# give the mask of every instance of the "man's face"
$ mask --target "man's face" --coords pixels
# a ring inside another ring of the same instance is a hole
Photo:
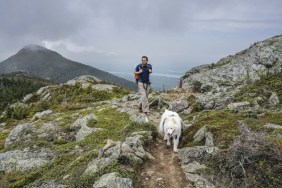
[[[142,64],[146,64],[147,62],[146,58],[142,58]]]

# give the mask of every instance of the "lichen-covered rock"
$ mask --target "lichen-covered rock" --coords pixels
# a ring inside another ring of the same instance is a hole
[[[89,121],[98,121],[98,119],[96,115],[92,113],[88,115],[87,115],[82,118],[76,120],[70,127],[71,130],[79,130],[81,127],[86,126],[88,125]]]
[[[193,162],[186,165],[183,165],[182,167],[185,173],[197,173],[197,170],[200,170],[208,168],[204,165],[201,165],[199,162],[195,161],[193,161]]]
[[[207,132],[206,134],[205,132],[205,146],[213,147],[214,146],[213,135],[211,132]]]
[[[33,97],[33,94],[29,94],[27,95],[23,98],[22,102],[25,103]]]
[[[122,178],[121,175],[115,172],[112,173],[104,174],[99,180],[94,183],[93,187],[96,188],[133,188],[132,181],[131,179],[127,178]]]
[[[122,163],[122,161],[127,161],[134,165],[142,163],[144,159],[145,159],[149,156],[148,155],[144,149],[143,146],[144,142],[143,139],[150,139],[152,132],[150,131],[143,131],[139,132],[136,132],[132,134],[132,136],[126,138],[125,142],[107,142],[106,146],[105,146],[100,150],[100,154],[98,158],[95,159],[88,164],[87,168],[83,174],[84,175],[94,175],[108,166],[117,163]]]
[[[99,122],[98,121],[98,119],[96,115],[94,114],[90,114],[76,120],[70,127],[71,130],[78,130],[78,131],[75,136],[76,137],[76,141],[80,141],[86,137],[87,136],[94,132],[102,130],[101,128],[92,128],[88,126],[90,122],[95,123]]]
[[[148,123],[149,121],[148,117],[146,115],[142,114],[134,114],[132,115],[131,115],[129,119],[134,122],[142,124],[143,123]]]
[[[33,126],[30,124],[20,124],[16,126],[16,128],[11,131],[5,141],[5,148],[6,148],[12,145],[17,145],[18,143],[29,142],[32,137],[31,133],[33,132]]]
[[[187,100],[176,100],[169,103],[169,110],[176,112],[180,112],[189,107],[189,104]]]
[[[4,153],[0,153],[0,171],[8,172],[15,171],[25,171],[34,169],[39,167],[45,164],[50,162],[53,158],[54,157],[52,152],[48,149],[47,148],[43,148],[39,150],[32,150],[29,148],[25,148],[27,149],[21,150],[8,151]]]
[[[32,187],[35,188],[63,188],[67,187],[67,186],[57,183],[53,181],[48,181],[50,182],[43,182],[40,186]]]
[[[266,123],[268,124],[262,125],[267,128],[281,129],[282,129],[282,126],[280,125],[270,123]]]
[[[268,102],[271,106],[275,106],[279,104],[280,103],[278,95],[274,92],[272,92],[272,94],[269,99]]]
[[[206,126],[204,126],[200,129],[199,129],[193,137],[194,140],[193,141],[194,143],[198,143],[202,141],[205,137],[205,135],[207,131],[207,130]]]
[[[33,121],[41,118],[45,116],[50,116],[54,113],[53,112],[52,110],[46,110],[44,111],[35,113],[35,114],[32,119]]]
[[[228,104],[228,106],[227,106],[229,110],[236,111],[241,110],[245,108],[250,106],[250,103],[246,101],[242,102]]]
[[[92,88],[93,89],[103,91],[112,91],[114,87],[115,87],[117,86],[106,84],[95,84],[97,85],[93,85]]]
[[[212,156],[218,153],[219,151],[220,150],[216,147],[200,146],[196,146],[194,147],[188,147],[180,149],[178,153],[178,157],[183,165],[193,162],[195,159],[196,161],[202,158],[204,158],[211,155]]]
[[[69,85],[74,86],[78,84],[79,85],[86,84],[84,83],[95,84],[101,82],[101,80],[93,76],[89,75],[82,75],[84,76],[80,76],[68,81],[66,84],[67,85]]]

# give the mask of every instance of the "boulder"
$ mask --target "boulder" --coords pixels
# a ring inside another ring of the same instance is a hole
[[[13,145],[15,146],[20,143],[24,143],[29,142],[32,137],[32,133],[34,128],[33,127],[31,124],[19,124],[10,132],[8,137],[6,138],[5,143],[5,148],[6,148]]]
[[[113,173],[104,174],[99,180],[94,183],[93,187],[96,188],[133,188],[132,181],[131,179],[127,178],[122,178],[120,174],[115,172],[111,172]]]
[[[85,116],[81,118],[76,120],[70,127],[71,130],[78,130],[83,126],[87,126],[90,120],[92,121],[95,120],[93,121],[98,121],[98,119],[96,115],[92,113],[90,114]]]
[[[31,150],[30,148],[26,148],[23,150],[18,150],[8,151],[4,153],[0,153],[0,171],[8,172],[15,171],[23,171],[21,172],[32,170],[37,168],[45,164],[50,162],[53,158],[54,156],[52,152],[48,149],[47,148],[43,148],[39,150]]]
[[[144,114],[135,114],[131,115],[129,119],[134,122],[142,124],[144,123],[148,123],[149,121],[148,117]]]
[[[180,160],[182,165],[184,165],[193,162],[194,160],[198,161],[197,160],[208,157],[209,156],[213,156],[219,152],[219,148],[215,147],[201,146],[196,146],[194,147],[188,147],[180,149],[178,153],[178,157]]]
[[[33,121],[41,118],[45,116],[50,116],[54,113],[53,112],[52,110],[44,110],[46,111],[38,112],[34,115],[32,119]]]
[[[82,75],[84,76],[80,76],[68,81],[66,84],[67,85],[69,85],[74,86],[78,84],[78,85],[82,85],[84,83],[95,84],[101,82],[101,80],[93,76],[89,75]]]
[[[188,108],[189,104],[187,100],[176,100],[174,101],[173,101],[169,103],[169,107],[168,109],[175,112],[180,112],[187,108]]]
[[[193,141],[194,143],[198,143],[202,141],[205,137],[205,135],[207,131],[207,130],[206,126],[204,126],[200,129],[199,129],[193,137],[194,140]]]
[[[48,181],[50,182],[43,182],[40,186],[32,187],[35,188],[63,188],[67,187],[67,186],[57,183],[53,181]]]
[[[205,132],[205,146],[213,147],[214,145],[213,138],[213,134],[211,132],[207,132],[206,134]]]
[[[243,109],[250,106],[250,103],[246,101],[242,102],[234,103],[232,103],[227,106],[229,110],[234,111],[242,110]]]
[[[97,85],[93,85],[92,88],[93,89],[103,91],[112,91],[114,87],[115,87],[117,86],[106,84],[95,84]]]
[[[266,123],[268,124],[262,125],[267,128],[281,129],[282,129],[282,126],[280,125],[270,123]]]
[[[33,97],[33,94],[29,94],[27,95],[23,98],[22,102],[25,103]]]
[[[208,168],[204,165],[201,165],[199,162],[195,161],[193,161],[193,162],[183,166],[182,167],[185,173],[195,173],[193,174],[197,173],[197,170],[202,170]]]
[[[271,106],[275,106],[279,104],[280,103],[278,95],[274,92],[272,92],[272,94],[268,100],[268,102]]]

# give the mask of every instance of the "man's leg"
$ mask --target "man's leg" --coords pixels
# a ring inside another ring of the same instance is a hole
[[[142,108],[143,112],[150,112],[149,109],[148,94],[149,96],[149,85],[145,84],[144,83],[144,87],[143,85],[145,96],[144,94],[144,99],[142,104]]]
[[[147,94],[148,94],[146,90],[145,91],[146,85],[147,84],[142,85],[144,84],[140,82],[138,84],[139,94],[141,94],[141,97],[139,101],[139,107],[142,106],[142,111],[145,112],[149,112],[149,108]],[[144,87],[145,85],[145,89]]]

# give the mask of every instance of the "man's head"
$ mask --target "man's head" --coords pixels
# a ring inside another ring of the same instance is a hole
[[[142,64],[147,64],[148,60],[148,57],[146,56],[142,56],[142,60],[141,58]]]

